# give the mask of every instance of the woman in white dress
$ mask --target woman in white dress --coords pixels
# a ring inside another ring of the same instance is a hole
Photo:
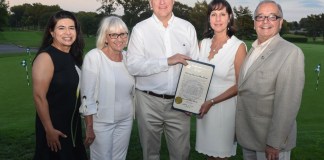
[[[237,39],[234,35],[233,23],[234,23],[233,13],[230,4],[225,0],[214,0],[209,3],[207,15],[208,19],[207,29],[204,34],[204,38],[200,44],[200,56],[199,60],[205,62],[215,65],[215,69],[213,75],[206,101],[202,104],[197,121],[196,150],[200,153],[207,155],[209,160],[216,159],[226,159],[229,157],[236,155],[235,128],[235,118],[236,104],[237,84],[238,76],[241,65],[246,55],[246,46],[243,41]]]

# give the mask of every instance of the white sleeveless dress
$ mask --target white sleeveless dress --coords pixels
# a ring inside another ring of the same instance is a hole
[[[236,100],[236,96],[220,103],[214,105],[202,119],[197,119],[196,140],[196,150],[200,153],[215,157],[222,157],[220,158],[228,157],[236,155],[236,150],[237,144],[234,139],[235,135],[235,122]],[[208,38],[202,40],[200,49],[199,60],[208,63],[215,65],[215,68],[206,101],[217,96],[235,84],[235,75],[234,62],[235,56],[239,46],[244,42],[238,39],[233,35],[223,46],[214,57],[209,62],[208,57],[210,51],[211,41],[212,39]]]

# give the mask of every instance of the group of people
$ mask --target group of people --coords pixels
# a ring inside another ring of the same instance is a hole
[[[106,17],[101,21],[97,34],[96,48],[91,50],[82,59],[84,44],[79,23],[71,12],[59,11],[49,19],[42,43],[34,60],[32,69],[34,102],[36,106],[36,143],[35,160],[84,160],[88,159],[85,147],[90,146],[90,160],[122,160],[126,159],[134,115],[137,121],[144,160],[160,160],[161,135],[165,135],[170,160],[188,160],[190,151],[190,114],[173,109],[172,106],[182,65],[188,65],[187,60],[196,60],[214,65],[215,67],[206,100],[201,106],[197,121],[195,150],[210,159],[226,159],[236,155],[237,142],[242,147],[244,160],[290,160],[290,152],[296,145],[296,117],[300,106],[305,77],[304,72],[304,55],[298,47],[280,37],[279,33],[283,22],[283,13],[279,4],[274,1],[266,0],[260,2],[254,12],[254,28],[258,36],[248,53],[244,42],[235,37],[234,16],[230,4],[225,0],[212,0],[208,5],[206,30],[202,41],[198,42],[194,26],[187,21],[176,17],[172,12],[175,0],[148,0],[154,15],[135,25],[130,35],[127,26],[120,18],[113,16]],[[81,116],[85,117],[85,137],[83,141],[82,133]]]

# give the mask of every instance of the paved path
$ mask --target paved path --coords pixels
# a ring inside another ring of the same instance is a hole
[[[24,47],[20,47],[15,45],[9,44],[0,44],[0,54],[15,53],[26,53],[26,48]],[[36,48],[32,48],[31,51],[31,53],[36,53],[37,51],[37,49]]]

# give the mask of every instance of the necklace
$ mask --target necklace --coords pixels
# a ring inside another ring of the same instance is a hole
[[[214,58],[214,57],[219,51],[228,40],[229,38],[227,35],[226,38],[224,40],[220,40],[216,41],[214,37],[216,36],[214,36],[212,40],[212,42],[210,48],[210,52],[208,58],[210,59]]]

